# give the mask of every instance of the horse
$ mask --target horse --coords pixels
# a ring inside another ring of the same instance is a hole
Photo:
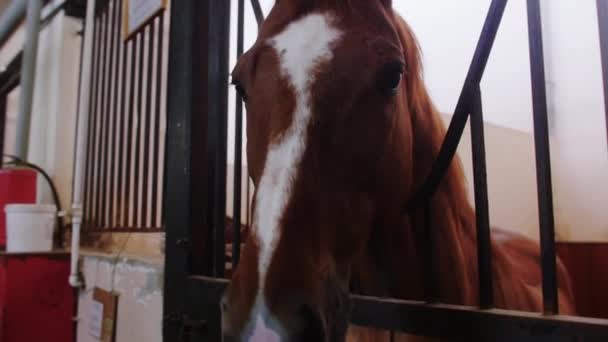
[[[426,288],[424,277],[427,233],[432,241],[432,256],[437,300],[443,303],[475,306],[479,304],[475,212],[467,197],[467,188],[460,159],[455,158],[435,194],[429,199],[433,225],[427,228],[423,211],[404,213],[403,206],[423,184],[436,158],[445,134],[445,127],[424,85],[419,45],[410,27],[392,8],[391,0],[277,0],[267,18],[261,25],[256,43],[238,60],[232,72],[232,82],[245,103],[247,114],[247,141],[248,172],[255,186],[253,205],[253,223],[239,263],[221,300],[222,330],[225,338],[246,341],[386,341],[388,332],[349,325],[350,293],[410,300],[424,300]],[[539,244],[514,234],[494,229],[492,235],[493,299],[498,308],[540,312],[542,305]],[[569,276],[558,259],[560,314],[572,314],[574,310]],[[397,339],[414,340],[415,336],[399,335]]]

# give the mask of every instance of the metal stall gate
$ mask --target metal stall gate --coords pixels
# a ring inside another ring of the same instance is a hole
[[[228,74],[230,0],[172,0],[168,92],[168,133],[164,205],[167,236],[166,251],[164,341],[221,341],[221,330],[219,299],[226,285],[226,229],[225,224],[228,85]],[[482,106],[480,83],[508,0],[492,0],[490,8],[456,110],[440,152],[426,182],[405,210],[424,210],[453,157],[469,116],[471,120],[478,240],[478,264],[480,271],[480,308],[438,304],[431,288],[426,302],[421,302],[353,296],[354,306],[350,322],[359,325],[432,337],[460,340],[499,341],[608,341],[608,320],[558,316],[555,245],[542,33],[539,0],[528,0],[529,47],[530,51],[541,246],[544,309],[542,313],[529,313],[494,309],[492,297],[492,270]],[[603,63],[605,79],[608,83],[608,6],[604,0],[598,0]],[[242,52],[244,0],[238,0],[238,53]],[[238,262],[241,229],[232,229],[233,265]],[[241,106],[237,105],[236,164],[240,161]],[[257,19],[263,18],[257,1],[252,0]],[[433,270],[427,266],[426,279],[432,283]],[[236,185],[234,197],[240,196],[240,188]]]
[[[167,44],[164,36],[167,11],[163,10],[153,15],[136,30],[127,35],[124,30],[124,22],[127,0],[97,0],[93,38],[93,61],[90,107],[91,118],[88,125],[87,160],[84,184],[85,188],[83,229],[85,234],[130,232],[139,233],[159,232],[163,230],[161,212],[165,139],[164,134],[166,118],[165,101],[165,84]]]

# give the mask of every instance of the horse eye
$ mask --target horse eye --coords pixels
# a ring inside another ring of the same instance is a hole
[[[244,88],[240,82],[236,80],[233,80],[232,83],[233,87],[234,86],[237,93],[242,99],[244,101],[248,100],[247,99],[247,94]]]
[[[384,67],[380,74],[379,80],[379,84],[380,90],[387,92],[391,94],[395,94],[401,82],[404,72],[402,63],[391,63]]]

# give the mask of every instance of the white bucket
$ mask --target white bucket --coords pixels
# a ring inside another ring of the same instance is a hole
[[[53,246],[53,235],[55,227],[57,211],[54,205],[11,204],[10,204],[5,206],[7,238],[6,249],[8,253],[35,252],[47,252],[52,250]]]

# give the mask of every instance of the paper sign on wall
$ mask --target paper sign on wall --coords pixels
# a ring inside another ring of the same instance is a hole
[[[90,321],[88,327],[90,335],[102,342],[114,342],[116,335],[117,308],[118,306],[118,295],[115,293],[107,291],[97,287],[93,289],[92,304],[89,314]]]
[[[92,303],[89,314],[89,320],[88,331],[89,335],[98,339],[101,339],[102,335],[103,317],[103,304],[97,301],[93,300]]]
[[[160,13],[166,8],[167,0],[124,0],[123,17],[123,32],[125,40],[128,40],[133,34],[139,30],[150,20]]]

